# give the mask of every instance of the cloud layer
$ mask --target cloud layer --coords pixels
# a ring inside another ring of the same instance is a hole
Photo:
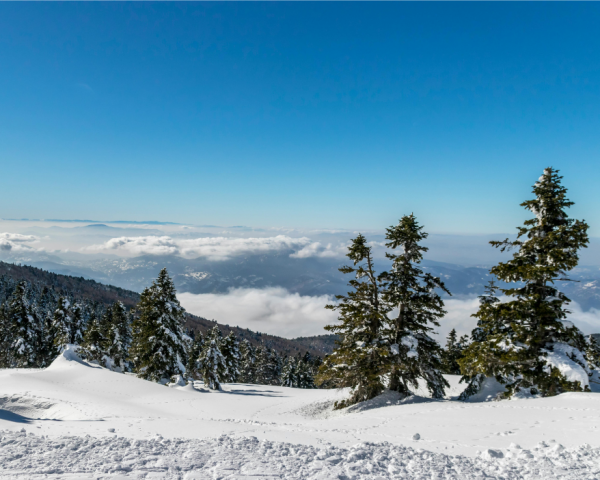
[[[14,252],[31,251],[32,248],[29,244],[39,241],[38,237],[31,235],[25,235],[14,233],[0,233],[0,251],[9,251]]]
[[[222,323],[289,338],[328,334],[322,327],[337,322],[337,313],[324,308],[326,304],[336,303],[333,297],[325,295],[321,296],[302,296],[280,287],[262,289],[249,289],[237,288],[223,294],[198,294],[184,293],[177,295],[183,306],[191,313]],[[433,336],[441,345],[445,345],[448,334],[454,327],[459,335],[470,334],[478,320],[470,316],[479,309],[479,301],[476,297],[467,299],[450,299],[445,301],[447,314],[440,322],[440,327],[436,329],[438,334]],[[595,309],[586,312],[574,301],[568,306],[572,313],[567,318],[585,333],[600,333],[600,311]]]
[[[333,303],[333,298],[327,295],[319,296],[302,296],[296,293],[291,293],[282,287],[274,287],[265,289],[233,289],[225,294],[197,294],[183,293],[178,295],[181,304],[191,313],[222,323],[289,338],[304,336],[320,335],[329,333],[322,329],[326,325],[336,321],[337,313],[324,308],[326,304]]]
[[[330,244],[322,245],[318,242],[313,242],[307,237],[294,238],[284,235],[271,237],[245,238],[217,237],[204,237],[192,239],[166,236],[155,236],[119,237],[110,239],[103,244],[95,245],[85,248],[88,250],[102,252],[113,252],[131,256],[142,255],[175,255],[190,258],[204,257],[214,260],[225,260],[239,255],[269,253],[292,250],[291,257],[298,258],[339,256],[342,252],[341,247],[334,247]]]

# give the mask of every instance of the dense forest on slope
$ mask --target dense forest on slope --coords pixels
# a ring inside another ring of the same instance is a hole
[[[36,267],[6,263],[0,261],[0,278],[9,279],[15,283],[24,280],[34,285],[51,289],[58,295],[69,297],[77,301],[86,301],[108,307],[117,301],[121,301],[128,309],[134,308],[141,298],[139,293],[87,279],[52,273]],[[301,355],[308,351],[312,356],[324,356],[333,350],[334,335],[328,335],[296,338],[292,340],[268,334],[222,324],[197,316],[187,313],[185,327],[204,334],[217,325],[226,337],[232,330],[240,340],[246,339],[255,346],[264,345],[291,356]],[[4,302],[11,292],[3,292],[0,303]]]

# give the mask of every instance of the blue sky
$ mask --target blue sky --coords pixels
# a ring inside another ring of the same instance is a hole
[[[600,171],[600,4],[594,3],[188,3],[0,3],[0,155],[2,178],[0,217],[158,220],[203,224],[345,228],[382,228],[413,211],[430,232],[481,233],[512,231],[526,216],[517,205],[530,196],[530,187],[548,164],[561,169],[575,205],[571,213],[590,222],[593,235],[600,237],[598,179]]]

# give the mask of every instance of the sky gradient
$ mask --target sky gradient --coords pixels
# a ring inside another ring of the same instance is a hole
[[[451,233],[511,232],[527,215],[517,205],[531,196],[531,186],[547,165],[561,169],[575,205],[571,213],[590,222],[592,235],[599,236],[600,110],[600,3],[225,3],[2,3],[0,7],[0,150],[4,181],[0,193],[0,218],[89,218],[103,220],[157,220],[199,224],[349,228],[382,228],[413,211],[430,232]]]

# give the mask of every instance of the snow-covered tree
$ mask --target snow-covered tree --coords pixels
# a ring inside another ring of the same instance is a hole
[[[280,381],[282,366],[282,361],[277,352],[269,347],[262,346],[256,352],[256,376],[255,381],[257,384],[268,385],[279,385]]]
[[[133,338],[131,352],[135,370],[139,377],[156,382],[167,383],[174,375],[185,375],[186,353],[186,345],[183,327],[185,312],[176,297],[176,292],[172,281],[166,269],[162,269],[158,277],[151,286],[144,290],[137,308],[139,315],[133,322]]]
[[[586,350],[586,359],[590,367],[597,371],[600,370],[600,346],[596,340],[593,335],[589,335]]]
[[[459,362],[466,381],[470,382],[468,393],[475,393],[483,378],[493,376],[506,388],[501,397],[540,395],[549,396],[569,391],[580,391],[589,389],[588,377],[592,372],[585,358],[586,343],[582,333],[566,319],[568,311],[565,306],[571,301],[556,288],[555,282],[568,280],[565,275],[578,264],[578,249],[588,246],[588,225],[583,221],[570,219],[565,211],[574,204],[566,198],[566,188],[561,185],[561,177],[555,169],[547,168],[533,187],[535,198],[520,204],[536,216],[518,228],[518,239],[490,242],[502,251],[517,249],[510,261],[500,263],[491,269],[491,273],[504,282],[517,284],[513,287],[500,290],[509,299],[502,303],[493,293],[483,296],[479,311],[474,315],[478,320],[478,326],[473,335],[473,343],[466,349],[464,358]]]
[[[256,357],[254,348],[246,338],[240,344],[240,373],[238,381],[242,383],[255,383],[256,379]]]
[[[55,330],[54,341],[55,345],[60,351],[68,344],[80,345],[83,339],[83,328],[84,324],[83,313],[80,305],[76,304],[72,305],[66,298],[60,296],[53,318],[53,329]]]
[[[281,380],[281,385],[287,387],[296,388],[298,384],[297,373],[297,367],[298,361],[296,357],[291,356],[284,359]]]
[[[222,342],[221,351],[226,361],[227,369],[227,373],[225,381],[229,383],[237,382],[240,375],[240,370],[241,356],[239,348],[239,343],[233,331],[231,331],[228,336],[224,338]]]
[[[456,375],[460,375],[460,367],[457,361],[462,358],[464,354],[464,350],[469,344],[468,338],[465,334],[459,338],[458,337],[455,329],[453,327],[447,338],[446,345],[442,352],[442,372],[446,374]]]
[[[31,306],[27,298],[27,283],[21,280],[8,302],[4,320],[7,324],[11,341],[9,347],[9,356],[13,367],[35,367],[39,366],[38,350],[42,341],[41,334],[41,327],[39,319],[36,312]]]
[[[100,322],[97,316],[94,313],[89,320],[84,335],[79,354],[82,359],[98,363],[100,365],[105,366],[105,359],[106,353],[105,348],[106,344],[106,340],[101,332]]]
[[[336,408],[340,408],[373,398],[382,393],[385,387],[382,377],[386,372],[386,367],[389,363],[387,358],[390,352],[390,346],[383,335],[383,330],[389,309],[387,305],[382,303],[381,282],[375,271],[371,249],[363,235],[359,234],[352,242],[347,255],[354,265],[340,268],[340,272],[356,276],[349,283],[353,290],[345,296],[341,295],[335,296],[340,302],[336,305],[328,305],[327,308],[338,311],[340,323],[326,326],[325,329],[339,336],[334,352],[325,359],[319,374],[319,383],[327,382],[337,387],[349,387],[352,393],[349,399],[336,403]]]
[[[428,235],[418,223],[413,214],[402,217],[398,225],[387,229],[386,245],[393,253],[386,252],[386,257],[393,262],[390,271],[382,273],[382,298],[389,308],[397,308],[397,314],[387,319],[384,334],[388,340],[390,352],[387,358],[390,390],[397,391],[404,395],[409,395],[412,389],[417,389],[419,379],[424,381],[433,398],[442,398],[448,384],[441,374],[441,349],[438,343],[429,336],[434,327],[439,327],[439,320],[445,315],[444,304],[436,289],[450,293],[439,278],[424,272],[419,265],[428,249],[420,244]],[[396,248],[400,250],[399,254],[395,253]]]
[[[298,359],[296,366],[296,388],[307,389],[311,389],[316,388],[314,378],[311,361],[305,357],[304,359]]]
[[[220,348],[224,339],[217,325],[207,334],[202,351],[198,359],[198,370],[200,375],[203,379],[205,386],[213,390],[221,390],[221,384],[227,377],[228,373],[226,360],[222,353]]]
[[[189,332],[188,337],[192,340],[187,344],[188,352],[187,354],[188,362],[186,366],[186,372],[189,379],[197,378],[198,374],[198,359],[202,351],[204,344],[204,338],[201,332],[197,331],[198,332]]]
[[[121,372],[130,371],[129,352],[132,340],[131,323],[125,307],[119,300],[110,307],[110,313],[111,323],[105,349],[107,355],[111,362],[111,368]]]

